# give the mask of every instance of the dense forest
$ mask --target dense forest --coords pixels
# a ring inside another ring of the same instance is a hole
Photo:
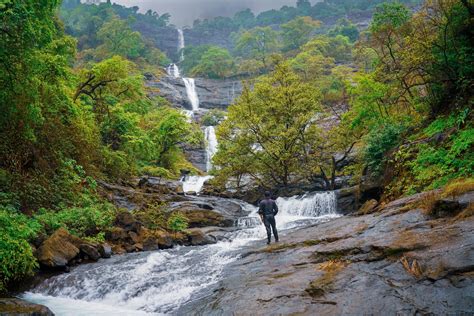
[[[170,57],[149,34],[152,29],[175,29],[169,22],[169,15],[111,4],[86,5],[74,0],[0,0],[1,37],[0,62],[0,225],[0,291],[37,270],[39,266],[34,254],[35,240],[42,240],[60,227],[66,227],[73,235],[102,243],[119,210],[102,193],[100,182],[123,183],[145,174],[177,180],[184,169],[194,174],[201,173],[185,159],[184,146],[203,146],[203,131],[165,99],[155,95],[145,78],[163,76],[165,67],[174,60],[188,76],[217,79],[238,78],[244,81],[244,91],[224,115],[216,112],[217,133],[219,149],[215,156],[212,185],[222,192],[230,182],[238,188],[249,181],[261,188],[274,189],[296,184],[322,181],[328,190],[334,189],[336,176],[350,176],[352,183],[371,181],[382,183],[384,201],[449,185],[473,188],[474,153],[473,100],[474,78],[474,3],[469,0],[434,0],[401,2],[330,0],[311,5],[308,0],[298,0],[295,6],[255,14],[248,9],[232,16],[196,21],[184,33],[201,38],[227,38],[225,46],[210,40],[199,45],[187,45],[182,52],[184,58],[179,62],[180,51]],[[179,223],[159,218],[162,228],[172,230]],[[367,26],[356,22],[369,21]]]

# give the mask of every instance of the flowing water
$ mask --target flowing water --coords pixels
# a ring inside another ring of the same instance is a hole
[[[185,48],[184,34],[182,29],[178,29],[178,52],[180,53],[180,57],[179,61],[182,62],[184,59],[184,53],[183,49]]]
[[[203,186],[206,181],[212,178],[212,176],[186,176],[184,180],[183,182],[182,180],[183,186],[183,190],[185,193],[192,192],[199,193],[202,189]]]
[[[50,278],[29,292],[23,294],[24,299],[49,306],[56,315],[114,315],[173,314],[182,304],[206,295],[212,295],[212,285],[225,276],[223,272],[227,265],[237,260],[245,249],[255,247],[254,243],[265,238],[265,231],[257,216],[257,211],[254,206],[241,202],[242,207],[250,214],[238,220],[236,230],[227,234],[232,241],[222,241],[212,245],[193,247],[178,247],[168,250],[127,254],[100,261],[96,263],[82,265],[75,268],[68,274],[63,274]],[[276,218],[283,240],[286,230],[331,219],[338,216],[335,211],[335,197],[332,191],[290,198],[279,198],[277,201],[280,211]]]
[[[212,163],[212,159],[216,152],[217,152],[217,148],[218,144],[215,132],[215,130],[214,126],[209,126],[205,128],[206,150],[206,171],[209,172],[212,168],[213,167]]]
[[[218,144],[215,132],[215,128],[212,126],[207,126],[204,131],[206,143],[206,171],[208,172],[213,168],[212,162],[212,158],[217,151]],[[202,189],[203,186],[206,181],[212,178],[212,176],[207,175],[205,176],[187,176],[182,180],[183,186],[183,192],[194,192],[199,193]]]
[[[180,72],[178,66],[175,64],[173,63],[167,66],[166,71],[168,75],[169,76],[175,78],[179,78],[180,76]]]
[[[198,95],[196,89],[195,82],[194,78],[182,78],[184,82],[186,90],[187,96],[191,104],[192,108],[193,111],[197,111],[199,108],[199,100]]]

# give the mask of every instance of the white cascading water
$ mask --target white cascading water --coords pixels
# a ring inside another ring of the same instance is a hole
[[[214,126],[209,126],[205,128],[206,150],[206,166],[207,172],[211,171],[212,167],[213,167],[212,160],[213,157],[217,151],[217,148],[218,144]]]
[[[251,215],[238,220],[238,230],[227,234],[232,241],[221,241],[216,244],[196,247],[178,247],[167,250],[127,254],[76,267],[70,273],[58,275],[48,279],[32,290],[22,295],[24,299],[48,306],[57,316],[66,315],[121,315],[176,314],[179,306],[191,300],[195,300],[207,295],[212,295],[212,285],[220,280],[225,266],[238,259],[246,247],[251,247],[253,242],[265,239],[265,230],[258,217],[256,208],[244,202],[235,200]],[[280,210],[276,217],[277,225],[281,232],[281,242],[285,242],[285,230],[324,221],[338,216],[336,213],[334,192],[319,192],[296,197],[276,199]]]
[[[184,54],[183,50],[185,47],[184,34],[182,29],[178,29],[178,51],[180,54],[179,62],[180,61],[181,63],[184,59]]]
[[[206,171],[209,172],[212,168],[212,158],[216,152],[218,143],[215,132],[215,128],[212,126],[207,126],[204,131],[206,143]],[[183,190],[185,193],[194,192],[198,194],[201,192],[203,186],[206,181],[212,178],[212,176],[207,175],[205,176],[186,176],[183,182]]]
[[[191,104],[192,108],[193,111],[197,111],[199,108],[199,100],[198,95],[196,89],[195,82],[194,78],[182,78],[184,82],[186,90],[187,96]]]
[[[179,69],[177,65],[173,63],[173,64],[168,65],[167,69],[166,67],[166,71],[168,75],[169,76],[174,78],[178,78],[180,77],[180,73]]]
[[[186,194],[187,193],[193,192],[199,194],[201,191],[203,186],[206,181],[212,178],[213,177],[208,175],[206,176],[186,176],[186,178],[182,182],[183,186],[183,190]]]

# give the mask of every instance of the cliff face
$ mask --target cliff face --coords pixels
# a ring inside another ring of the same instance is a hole
[[[158,48],[162,51],[172,60],[178,60],[178,31],[173,27],[168,26],[164,27],[154,27],[148,24],[138,22],[132,27],[141,33],[144,37],[148,39]]]
[[[236,80],[216,80],[200,78],[196,78],[195,81],[196,90],[200,103],[200,108],[207,109],[212,109],[216,108],[221,109],[225,109],[233,102],[235,98],[239,96],[242,90],[242,85],[240,81]],[[159,95],[167,99],[173,106],[190,110],[193,108],[187,96],[185,84],[182,78],[174,78],[169,76],[165,76],[157,80],[150,80],[147,84],[151,87],[159,89]]]

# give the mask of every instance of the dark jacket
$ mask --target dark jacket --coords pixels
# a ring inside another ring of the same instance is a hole
[[[259,205],[259,209],[258,213],[261,215],[275,215],[278,213],[278,209],[277,205],[275,201],[269,198],[265,198],[267,199],[262,200]]]

